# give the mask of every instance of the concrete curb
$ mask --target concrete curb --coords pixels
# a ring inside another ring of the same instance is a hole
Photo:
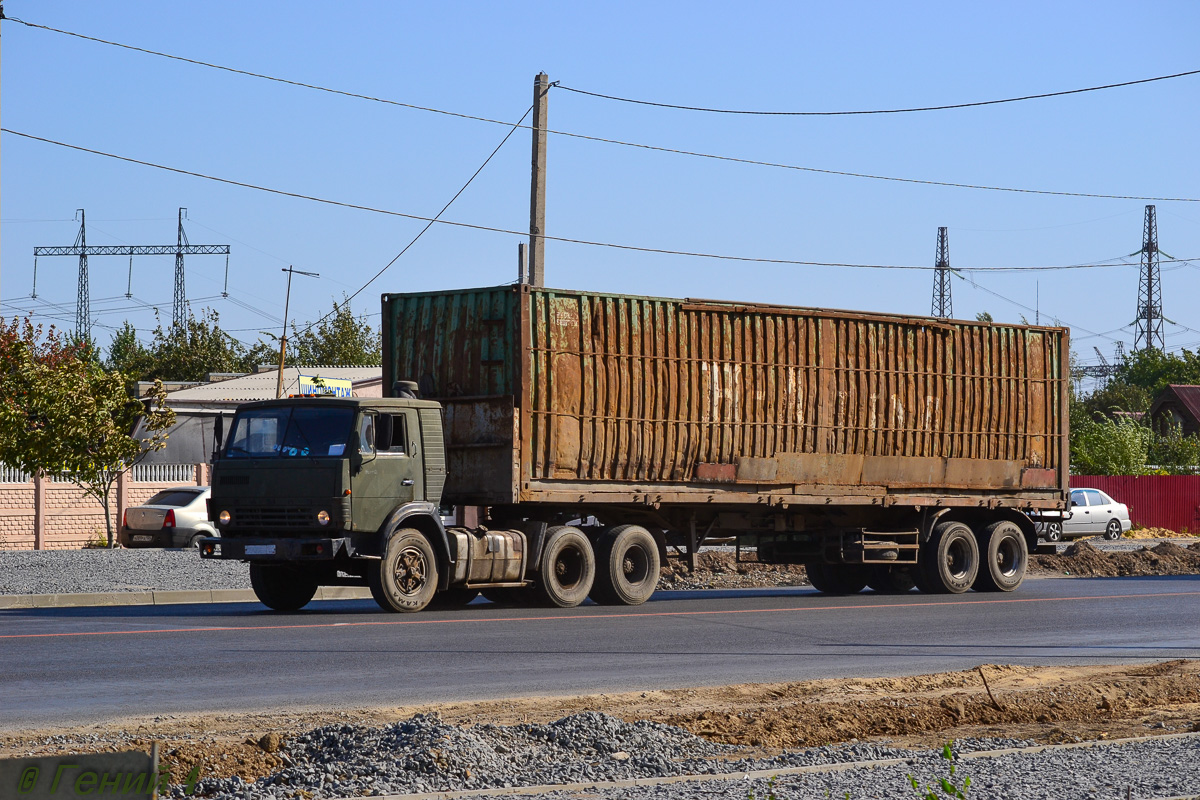
[[[164,605],[259,602],[251,589],[215,589],[211,590],[164,590],[117,592],[14,595],[0,595],[0,609],[20,609],[131,606],[151,606]],[[371,598],[370,590],[361,587],[332,586],[319,588],[313,600],[358,600]]]

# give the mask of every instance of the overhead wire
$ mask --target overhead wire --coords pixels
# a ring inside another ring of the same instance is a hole
[[[1200,202],[1200,198],[1166,197],[1044,190],[909,178],[812,167],[708,153],[646,144],[547,128],[545,133],[584,140],[698,158],[835,176],[954,188],[1053,196],[1162,202]],[[37,28],[98,43],[227,72],[317,91],[464,119],[506,126],[510,123],[482,116],[455,112],[362,94],[235,68],[103,39],[9,17],[7,19],[32,28]],[[1159,80],[1193,73],[1180,73],[1176,75],[1144,80]],[[553,82],[552,86],[563,88],[559,82]]]
[[[225,184],[340,207],[462,228],[522,237],[531,235],[522,231],[412,214],[283,190],[132,158],[0,127],[0,131],[24,138],[139,165]],[[748,263],[864,269],[929,271],[937,268],[929,265],[867,264],[732,255],[650,247],[542,234],[536,234],[544,240],[627,251]],[[1128,266],[1124,264],[1094,264],[987,267],[955,267],[959,272],[1015,272],[1110,268]],[[1164,259],[1159,263],[1170,263],[1176,261],[1191,261],[1197,259]]]
[[[883,115],[951,110],[996,105],[1086,93],[1174,79],[1200,74],[1200,69],[1166,75],[1089,87],[1013,97],[1001,99],[931,106],[885,109],[834,111],[779,111],[745,110],[692,106],[628,98],[575,88],[559,83],[558,88],[582,95],[625,103],[677,110],[733,115],[809,117],[836,116]]]
[[[483,162],[434,217],[430,218],[425,226],[381,269],[356,291],[343,301],[347,308],[350,302],[376,280],[411,248],[440,218],[471,184],[516,131],[520,129],[521,124],[533,110],[535,106],[531,105],[486,158]],[[332,316],[336,310],[336,305],[335,310],[329,312],[317,320],[309,324],[300,332],[305,333]]]

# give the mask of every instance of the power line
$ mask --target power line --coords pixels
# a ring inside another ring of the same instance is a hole
[[[735,115],[772,116],[842,116],[896,114],[950,110],[995,105],[1085,93],[1173,79],[1200,74],[1200,69],[1167,75],[1083,88],[1000,99],[933,106],[868,110],[832,111],[779,111],[741,110],[690,106],[635,99],[599,93],[561,85],[557,88],[583,95],[626,103],[678,110]]]
[[[1058,191],[995,186],[908,178],[811,167],[692,151],[620,140],[546,128],[546,133],[589,141],[705,159],[819,174],[954,188],[1067,197],[1131,200],[1154,202],[1200,202],[1200,198],[1180,198]],[[450,111],[361,94],[239,69],[102,39],[8,17],[21,24],[116,47],[241,75],[347,97],[492,124],[507,126],[511,123],[486,117]],[[1152,81],[1176,76],[1163,76]]]
[[[432,222],[466,229],[524,237],[529,236],[527,232],[424,216],[313,196],[220,177],[132,158],[28,134],[0,127],[0,131],[25,138],[130,163],[221,183],[324,204],[426,222]],[[743,256],[667,249],[540,234],[544,240],[636,252],[749,263],[865,269],[898,270],[934,270],[936,266],[922,265],[867,264]],[[956,267],[955,272],[1017,272],[1112,268],[1130,266],[1126,264],[1108,264],[1092,263],[1071,265],[1004,267]],[[1177,261],[1192,261],[1197,259],[1163,259],[1162,264]]]
[[[347,307],[354,298],[376,280],[411,248],[440,218],[469,186],[516,131],[520,129],[522,123],[533,109],[532,104],[482,163],[453,196],[425,226],[382,268],[371,278],[344,301]],[[305,333],[333,315],[336,311],[330,311],[319,319],[307,325],[300,333]]]

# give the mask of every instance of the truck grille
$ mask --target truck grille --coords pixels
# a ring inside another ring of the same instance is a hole
[[[311,507],[252,507],[252,508],[234,508],[234,522],[238,527],[255,528],[283,528],[316,527],[315,509]]]

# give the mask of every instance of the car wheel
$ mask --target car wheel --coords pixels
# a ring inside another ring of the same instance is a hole
[[[200,541],[207,535],[202,533],[197,533],[188,540],[186,547],[192,549],[198,549],[200,545]]]
[[[1116,519],[1111,519],[1107,526],[1104,535],[1107,540],[1117,540],[1121,538],[1122,534],[1122,527],[1120,521]]]
[[[1062,538],[1062,522],[1051,522],[1046,524],[1042,538],[1049,542],[1059,542]]]

